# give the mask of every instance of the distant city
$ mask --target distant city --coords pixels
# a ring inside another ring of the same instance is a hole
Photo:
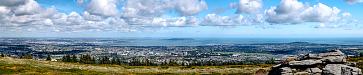
[[[132,62],[136,60],[141,61],[147,61],[158,65],[168,62],[172,61],[180,65],[188,65],[199,62],[216,62],[221,65],[227,63],[245,64],[258,63],[263,63],[271,61],[273,58],[273,61],[278,61],[290,56],[302,54],[313,53],[319,53],[329,51],[327,50],[339,49],[349,56],[360,56],[359,50],[363,49],[363,45],[351,45],[329,44],[325,44],[305,42],[297,42],[275,43],[266,43],[244,44],[216,44],[194,45],[185,46],[181,45],[177,45],[173,46],[169,45],[163,46],[162,45],[148,46],[147,45],[141,46],[136,45],[134,46],[130,46],[122,45],[122,43],[140,40],[141,39],[112,39],[102,38],[104,39],[96,38],[36,38],[0,38],[0,53],[13,57],[20,58],[27,55],[31,55],[33,58],[31,59],[42,60],[51,57],[53,61],[61,61],[67,55],[72,55],[80,57],[84,55],[89,55],[95,59],[100,59],[104,57],[108,57],[108,60],[115,59],[119,59],[123,62],[128,63]],[[186,41],[190,43],[195,43],[197,39],[187,38],[172,38],[168,39],[159,39],[159,41],[167,41],[169,40],[177,42],[180,41]],[[144,39],[142,40],[154,40],[152,39]]]

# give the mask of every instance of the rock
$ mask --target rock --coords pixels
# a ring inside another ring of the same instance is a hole
[[[310,73],[306,72],[298,72],[294,73],[294,75],[310,75]]]
[[[290,61],[285,61],[284,63],[273,66],[271,71],[267,74],[272,75],[318,75],[362,75],[362,70],[354,66],[357,64],[353,63],[347,62],[344,53],[338,50],[334,50],[326,53],[314,54],[308,54],[298,58],[301,58],[299,59],[298,59]]]
[[[297,59],[297,57],[289,56],[290,57],[286,57],[285,61],[288,62],[292,61],[296,61]]]
[[[306,59],[321,59],[322,57],[317,54],[308,54],[303,58]]]
[[[361,75],[361,70],[359,68],[347,66],[348,65],[338,64],[330,64],[326,65],[323,69],[323,74],[326,75]]]
[[[281,66],[281,64],[277,64],[277,65],[272,66],[272,68],[277,68]]]
[[[289,65],[294,66],[302,66],[313,65],[320,64],[323,62],[320,60],[304,60],[300,61],[293,61],[289,62]]]
[[[314,73],[322,73],[322,70],[318,68],[310,68],[311,72]]]
[[[321,61],[328,63],[345,63],[346,61],[345,57],[343,56],[329,56],[322,58]]]
[[[323,74],[326,75],[340,75],[341,73],[341,67],[344,65],[340,64],[330,64],[326,65],[323,69]]]
[[[344,52],[343,54],[340,50],[333,50],[331,51],[330,51],[326,53],[321,53],[318,55],[322,57],[331,56],[344,56]]]
[[[317,68],[309,68],[304,71],[308,72],[313,75],[321,75],[322,71],[321,69]]]
[[[317,68],[308,68],[303,72],[308,72],[309,74],[310,75],[321,75],[322,71],[321,69]]]
[[[292,69],[288,67],[282,67],[284,68],[280,68],[281,74],[282,75],[293,75]]]

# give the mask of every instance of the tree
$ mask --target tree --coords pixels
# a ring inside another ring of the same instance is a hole
[[[51,56],[48,54],[46,59],[47,61],[51,61]]]
[[[77,57],[76,55],[72,55],[71,62],[78,62]]]
[[[33,58],[31,54],[28,53],[23,56],[20,58],[27,59],[32,59]]]
[[[81,55],[79,62],[81,63],[88,64],[92,64],[93,62],[92,57],[88,54],[84,55]]]
[[[360,52],[359,55],[361,57],[363,57],[363,52]]]
[[[5,56],[2,52],[1,57],[5,57]]]
[[[120,64],[122,63],[120,58],[116,58],[116,61],[118,65],[122,65]]]
[[[68,55],[63,56],[62,61],[65,62],[70,62],[71,60],[71,59],[70,55],[66,54]]]
[[[100,64],[110,64],[110,61],[108,57],[106,56],[105,56],[101,58]]]
[[[265,64],[276,64],[275,61],[274,57],[273,59],[272,57],[271,59],[265,62]]]
[[[96,57],[91,57],[90,62],[92,64],[96,64],[97,62],[96,61]]]

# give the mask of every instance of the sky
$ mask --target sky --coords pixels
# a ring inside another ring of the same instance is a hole
[[[250,38],[261,37],[293,37],[302,38],[306,37],[310,38],[331,37],[363,37],[363,26],[361,20],[363,20],[363,0],[0,0],[0,37],[246,37]]]

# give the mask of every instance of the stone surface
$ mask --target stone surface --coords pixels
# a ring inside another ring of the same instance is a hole
[[[306,72],[298,72],[294,73],[294,75],[310,75],[310,73]]]
[[[281,74],[287,74],[292,73],[292,69],[288,67],[282,67],[284,68],[280,68],[281,72]]]
[[[325,66],[324,69],[323,73],[326,75],[361,75],[361,70],[358,68],[345,65],[341,64],[329,64]]]
[[[322,70],[318,68],[311,68],[312,73],[322,73]]]
[[[281,64],[277,64],[277,65],[272,66],[272,68],[276,68],[281,66]]]
[[[326,53],[314,54],[308,54],[301,57],[298,60],[288,61],[284,63],[277,65],[273,66],[271,72],[270,70],[269,75],[280,75],[278,74],[285,75],[362,75],[362,70],[354,66],[357,64],[351,63],[346,61],[346,56],[341,51],[337,50],[333,50]]]
[[[321,59],[322,57],[317,54],[307,54],[302,58],[305,59]]]
[[[322,57],[331,56],[344,56],[344,53],[339,50],[334,50],[330,51],[326,53],[321,53],[318,55]]]
[[[328,63],[345,63],[346,61],[345,57],[343,56],[327,56],[321,59],[321,60]]]
[[[313,65],[320,64],[323,62],[320,60],[303,60],[301,61],[293,61],[289,62],[289,65],[296,66],[303,66],[306,65],[304,66],[309,65]]]
[[[323,69],[323,74],[326,75],[341,75],[342,72],[340,71],[342,71],[341,68],[343,65],[341,64],[330,64],[326,65]]]

